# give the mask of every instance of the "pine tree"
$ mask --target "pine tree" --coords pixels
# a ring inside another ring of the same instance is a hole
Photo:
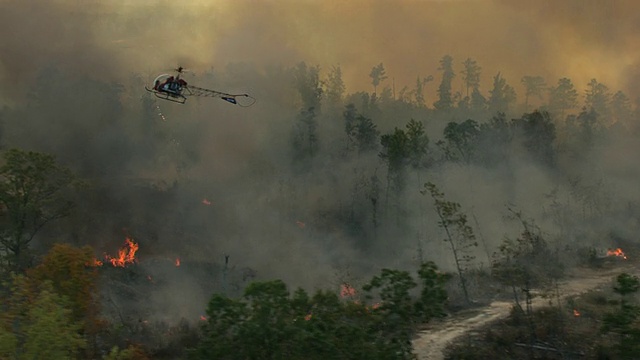
[[[438,110],[446,111],[453,108],[453,101],[451,89],[452,89],[452,81],[455,76],[453,69],[453,59],[450,55],[445,55],[440,61],[440,66],[438,70],[442,71],[442,80],[437,91],[438,95],[438,101],[434,102],[434,107]]]
[[[550,111],[560,113],[561,118],[564,118],[566,111],[573,109],[577,106],[577,102],[578,94],[569,78],[562,78],[558,80],[557,86],[549,88],[549,107]]]

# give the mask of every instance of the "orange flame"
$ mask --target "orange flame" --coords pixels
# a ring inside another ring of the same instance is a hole
[[[105,255],[105,260],[111,263],[115,267],[123,267],[127,264],[132,263],[136,261],[135,254],[140,246],[133,241],[133,240],[127,237],[124,244],[118,252],[118,256],[114,258],[106,254]]]
[[[581,314],[578,310],[574,309],[573,310],[573,314],[576,318],[577,317],[581,316]]]
[[[618,248],[614,250],[609,249],[607,252],[607,256],[614,256],[621,257],[626,260],[627,258],[625,254],[622,250],[621,248]]]
[[[307,321],[311,320],[312,316],[312,314],[310,313],[306,315],[305,316],[304,318],[306,322]]]
[[[212,204],[210,201],[205,198],[202,200],[202,204],[209,206]]]
[[[97,259],[94,259],[90,262],[88,262],[84,265],[91,267],[99,267],[103,265],[103,262]]]
[[[347,297],[352,297],[356,295],[356,290],[350,285],[346,283],[344,283],[341,285],[340,296],[344,298]]]
[[[181,262],[180,263],[180,258],[176,258],[175,262],[175,266],[178,267],[180,266]]]
[[[204,315],[200,315],[200,320],[203,321],[207,321],[207,319]]]

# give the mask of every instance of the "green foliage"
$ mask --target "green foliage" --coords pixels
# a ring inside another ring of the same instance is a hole
[[[510,154],[510,149],[513,137],[512,125],[507,121],[504,113],[500,113],[490,119],[489,123],[484,123],[479,126],[479,132],[476,139],[476,147],[477,151],[474,152],[474,157],[477,162],[485,166],[493,167],[494,166],[503,166]]]
[[[341,299],[335,292],[319,290],[311,297],[300,288],[291,295],[282,281],[259,282],[250,284],[241,299],[233,299],[217,294],[212,297],[207,308],[207,320],[203,327],[203,338],[196,348],[189,353],[192,359],[404,359],[412,359],[411,339],[417,322],[426,321],[436,316],[443,316],[442,309],[446,300],[444,289],[445,275],[439,273],[434,263],[425,263],[419,271],[423,286],[421,297],[416,300],[410,293],[417,285],[408,272],[385,269],[364,286],[368,299],[378,299],[380,303],[369,305],[356,301]]]
[[[29,322],[24,329],[24,333],[26,340],[24,344],[24,358],[30,358],[67,359],[78,354],[80,349],[86,346],[86,342],[79,333],[82,326],[80,322],[73,322],[71,314],[72,312],[65,303],[62,297],[54,293],[52,287],[46,288],[40,292],[33,305],[29,309],[27,317]]]
[[[606,314],[603,320],[603,324],[601,330],[604,333],[612,333],[616,334],[618,340],[614,350],[622,359],[630,359],[635,357],[640,351],[640,325],[637,320],[640,316],[640,308],[637,304],[631,303],[625,300],[626,296],[636,293],[640,288],[640,281],[637,276],[631,275],[626,273],[622,273],[617,276],[613,290],[621,296],[620,308],[616,311]]]
[[[616,280],[617,284],[613,288],[615,292],[619,294],[623,297],[630,294],[635,293],[639,290],[640,286],[640,280],[637,276],[631,275],[627,273],[622,273],[617,276]]]
[[[390,172],[395,172],[400,170],[409,155],[408,144],[409,140],[407,135],[404,130],[398,128],[394,128],[393,133],[382,135],[381,142],[383,149],[380,154],[380,157],[387,162],[388,166]]]
[[[351,359],[378,353],[382,348],[372,343],[372,335],[366,331],[366,323],[362,323],[362,318],[367,316],[367,311],[364,305],[346,303],[340,300],[335,293],[319,291],[311,298],[302,290],[297,290],[291,298],[284,283],[277,281],[250,284],[241,300],[232,300],[220,295],[214,295],[209,304],[207,311],[208,320],[203,329],[204,339],[192,353],[193,359],[320,359],[328,357]]]
[[[400,172],[407,163],[417,168],[427,153],[429,140],[425,132],[423,123],[411,119],[406,126],[406,130],[395,128],[391,134],[382,135],[381,140],[381,144],[383,148],[379,155],[382,159],[386,161],[391,172]]]
[[[378,295],[382,302],[381,309],[386,310],[395,314],[404,322],[408,322],[413,314],[412,300],[409,291],[417,286],[417,285],[408,272],[388,269],[383,269],[380,276],[376,276],[367,284],[363,286],[364,291],[371,292],[376,290],[380,293]]]
[[[547,112],[540,112],[536,111],[532,113],[523,115],[521,119],[514,120],[514,125],[521,129],[522,140],[525,148],[533,158],[542,163],[551,166],[555,165],[555,156],[554,143],[556,136],[556,128],[550,116]]]
[[[348,152],[351,148],[352,143],[359,154],[364,152],[376,150],[378,144],[379,132],[372,120],[358,113],[354,104],[350,103],[346,107],[345,111],[343,113],[343,117],[345,121],[345,130],[348,139],[347,148]]]
[[[50,359],[69,359],[79,355],[82,348],[86,347],[86,341],[81,335],[82,323],[73,319],[72,311],[68,300],[54,291],[53,285],[48,281],[34,286],[31,281],[23,276],[15,276],[11,288],[11,293],[3,302],[6,307],[3,314],[0,335],[0,357],[4,358],[27,359],[45,358]]]
[[[393,132],[389,134],[382,135],[380,140],[382,149],[378,156],[386,162],[387,168],[386,205],[389,205],[389,196],[390,192],[394,195],[392,199],[396,217],[396,223],[398,226],[403,217],[401,215],[404,209],[399,196],[404,190],[406,183],[406,170],[408,165],[416,169],[424,165],[423,161],[427,154],[429,141],[424,129],[424,125],[420,122],[411,119],[406,126],[406,130],[395,128]]]
[[[473,120],[469,119],[461,123],[451,122],[444,128],[444,137],[446,141],[440,141],[438,144],[443,150],[448,160],[453,161],[462,161],[466,163],[469,163],[474,153],[476,145],[477,138],[480,133],[480,128],[478,123]]]
[[[422,167],[422,162],[428,151],[429,140],[424,128],[424,123],[412,119],[406,124],[407,144],[408,158],[410,165],[414,168]]]
[[[103,360],[144,360],[148,359],[148,358],[141,349],[135,346],[131,345],[125,349],[121,349],[117,346],[114,346],[107,355],[103,357]]]
[[[15,271],[24,270],[30,263],[29,246],[32,240],[41,228],[51,221],[68,215],[73,204],[65,192],[69,189],[79,184],[76,178],[68,169],[57,164],[54,157],[46,154],[16,149],[9,149],[3,153],[4,162],[0,168],[0,204],[6,211],[6,218],[2,220],[2,229],[0,233],[0,255],[6,270]]]
[[[98,282],[98,275],[97,268],[94,264],[95,258],[93,249],[88,246],[79,248],[66,244],[55,244],[42,260],[41,264],[27,272],[30,280],[36,284],[49,282],[57,294],[64,296],[67,300],[72,310],[71,317],[74,321],[82,324],[82,331],[88,338],[99,332],[103,324],[99,317]]]
[[[492,276],[504,285],[511,287],[516,305],[520,307],[517,288],[528,289],[533,286],[548,285],[562,275],[564,268],[562,264],[550,249],[539,228],[528,220],[524,219],[521,213],[512,209],[509,209],[515,218],[523,224],[523,230],[520,236],[515,240],[506,238],[499,248],[499,252],[495,254],[492,263]]]
[[[420,317],[423,322],[427,322],[433,318],[437,318],[445,316],[444,306],[447,302],[448,296],[445,289],[445,284],[452,277],[448,274],[439,272],[435,263],[429,261],[421,264],[418,274],[421,285],[420,299],[415,304],[416,315]]]

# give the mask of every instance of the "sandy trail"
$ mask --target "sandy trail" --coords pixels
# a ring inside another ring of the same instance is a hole
[[[426,329],[419,332],[413,342],[414,352],[420,360],[444,360],[443,352],[448,344],[465,334],[478,330],[485,325],[508,316],[513,305],[513,302],[496,301],[487,306],[459,313],[432,324]],[[622,272],[637,273],[637,268],[630,266],[626,266],[613,269],[576,269],[565,279],[559,283],[559,292],[561,298],[580,294],[603,285],[612,283],[614,277]],[[555,298],[533,297],[532,304],[533,308],[548,305],[551,300],[556,305]]]

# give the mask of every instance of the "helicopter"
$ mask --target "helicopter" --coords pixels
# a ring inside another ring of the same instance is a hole
[[[144,87],[147,91],[152,93],[158,98],[182,104],[186,102],[187,98],[191,96],[208,97],[212,97],[219,98],[230,103],[243,107],[252,106],[256,99],[247,94],[232,94],[190,85],[180,76],[187,71],[181,66],[173,69],[178,75],[162,74],[154,79],[152,88]],[[245,98],[246,100],[237,101],[240,98]]]

